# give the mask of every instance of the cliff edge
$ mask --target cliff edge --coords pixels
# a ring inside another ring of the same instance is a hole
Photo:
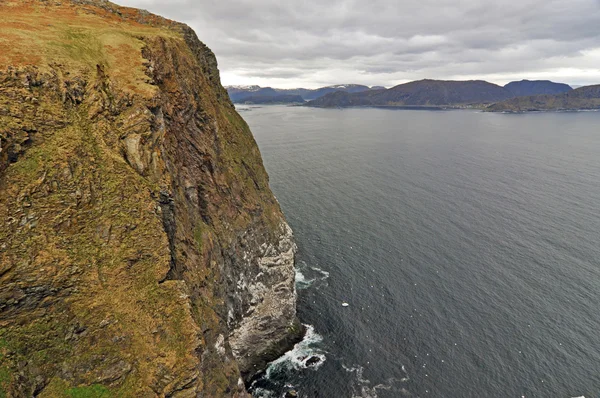
[[[247,396],[244,383],[295,342],[301,334],[295,311],[294,264],[295,247],[293,236],[268,185],[268,179],[254,138],[221,85],[215,56],[187,26],[138,10],[120,7],[106,1],[26,0],[0,2],[0,397],[190,397]]]

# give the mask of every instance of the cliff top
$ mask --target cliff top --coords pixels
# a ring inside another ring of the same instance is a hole
[[[149,78],[145,73],[144,60],[140,54],[144,43],[138,38],[160,36],[178,37],[187,26],[152,14],[142,10],[118,6],[107,1],[74,0],[61,1],[24,0],[0,2],[0,70],[5,70],[9,67],[35,66],[42,71],[51,65],[73,73],[96,70],[96,65],[106,66],[111,72],[111,76],[123,89],[140,94],[151,94],[155,89],[147,84]]]

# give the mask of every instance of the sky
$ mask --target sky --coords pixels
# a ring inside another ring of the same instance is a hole
[[[324,0],[112,0],[118,4],[140,8],[190,25],[202,41],[216,53],[223,85],[256,85],[282,88],[303,87],[310,88],[350,83],[391,87],[405,82],[426,78],[452,80],[484,79],[499,84],[522,79],[546,79],[575,85],[600,84],[600,0]]]

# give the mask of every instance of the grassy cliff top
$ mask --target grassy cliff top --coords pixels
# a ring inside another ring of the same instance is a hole
[[[117,6],[107,1],[53,1],[25,0],[0,2],[0,71],[10,67],[37,66],[42,72],[50,66],[59,66],[71,74],[95,71],[97,65],[102,65],[111,71],[112,78],[126,91],[145,95],[152,94],[155,88],[148,84],[144,66],[145,61],[141,54],[143,43],[139,38],[157,36],[180,37],[181,24],[153,15],[142,10]]]

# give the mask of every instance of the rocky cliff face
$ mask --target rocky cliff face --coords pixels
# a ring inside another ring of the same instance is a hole
[[[244,383],[297,339],[301,332],[295,315],[294,238],[270,189],[258,148],[245,122],[236,112],[220,82],[215,56],[188,27],[141,11],[119,7],[104,1],[32,1],[0,2],[0,397],[193,397],[246,396]]]

